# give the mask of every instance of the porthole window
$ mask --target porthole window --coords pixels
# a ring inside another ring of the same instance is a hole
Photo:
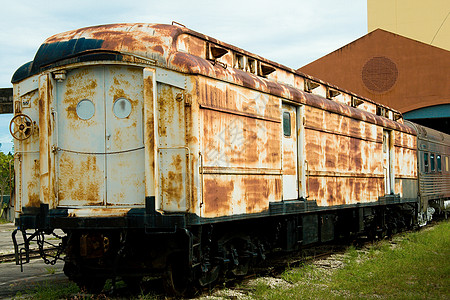
[[[76,111],[77,115],[80,119],[87,120],[88,120],[93,117],[93,116],[95,112],[95,107],[92,101],[91,101],[87,99],[83,99],[77,104]]]
[[[116,117],[121,119],[126,118],[130,115],[132,107],[131,103],[128,99],[124,98],[118,98],[114,103],[113,107],[113,111]]]

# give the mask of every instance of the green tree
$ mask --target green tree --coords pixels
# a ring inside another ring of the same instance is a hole
[[[0,190],[1,200],[3,199],[3,195],[7,195],[11,193],[12,183],[11,176],[13,176],[14,172],[14,157],[11,153],[5,154],[2,152],[0,152]]]

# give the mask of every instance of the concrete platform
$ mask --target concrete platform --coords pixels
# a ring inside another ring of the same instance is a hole
[[[0,224],[0,255],[10,254],[14,253],[14,248],[11,236],[12,232],[16,229],[14,223],[8,223],[4,224]]]

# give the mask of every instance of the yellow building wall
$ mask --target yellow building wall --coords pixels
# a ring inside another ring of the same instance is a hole
[[[367,0],[368,22],[368,33],[379,28],[431,45],[445,49],[450,51],[450,0],[445,0]]]

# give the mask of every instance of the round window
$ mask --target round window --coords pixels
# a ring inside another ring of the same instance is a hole
[[[80,119],[86,120],[91,119],[95,112],[95,107],[92,101],[91,101],[87,99],[83,99],[77,104],[76,111],[77,114]]]
[[[118,98],[114,103],[113,107],[113,111],[116,117],[121,119],[126,118],[130,115],[132,107],[131,103],[128,99],[124,98]]]

